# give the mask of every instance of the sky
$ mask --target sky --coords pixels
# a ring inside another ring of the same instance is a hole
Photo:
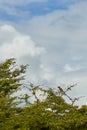
[[[68,85],[77,84],[73,91],[72,90],[72,95],[76,97],[81,96],[86,96],[80,100],[78,104],[87,104],[87,96],[86,98],[87,92],[87,37],[87,0],[31,0],[0,0],[0,61],[10,58],[14,57],[17,60],[18,64],[29,64],[29,68],[26,75],[27,80],[37,84],[42,84],[45,86],[49,86],[53,88],[58,86],[59,85],[63,86],[64,87]]]

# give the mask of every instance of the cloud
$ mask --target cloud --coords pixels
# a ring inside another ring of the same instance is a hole
[[[36,44],[32,39],[30,35],[25,35],[27,34],[22,33],[15,28],[11,25],[10,25],[5,24],[0,26],[0,59],[1,61],[6,59],[9,58],[14,58],[16,59],[18,64],[29,64],[29,65],[31,69],[30,71],[30,68],[27,72],[27,73],[26,77],[28,81],[35,82],[35,83],[43,79],[41,79],[41,74],[43,70],[41,69],[40,68],[40,64],[42,64],[42,60],[41,62],[43,55],[47,54],[46,53],[46,48],[40,45],[36,45]]]
[[[64,68],[64,72],[72,72],[77,71],[81,69],[81,67],[77,66],[79,67],[75,66],[77,67],[71,67],[69,64],[65,64]]]
[[[0,51],[0,55],[1,57],[10,58],[8,57],[21,58],[23,56],[37,57],[43,54],[44,52],[45,54],[45,48],[43,47],[35,46],[34,42],[33,41],[30,36],[26,35],[24,35],[19,32],[13,27],[9,25],[4,25],[0,27],[0,34],[2,34],[4,36],[5,40],[3,39],[0,39],[1,44]],[[2,36],[0,37],[2,38]]]

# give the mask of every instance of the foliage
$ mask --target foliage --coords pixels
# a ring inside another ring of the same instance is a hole
[[[21,81],[24,79],[23,74],[25,74],[27,65],[26,67],[22,65],[18,67],[16,64],[15,59],[9,59],[4,62],[0,63],[0,130],[86,130],[87,128],[87,106],[85,105],[80,108],[79,107],[74,105],[75,101],[79,99],[80,98],[75,98],[73,99],[66,93],[74,87],[74,85],[68,86],[65,90],[60,86],[55,89],[50,88],[46,88],[46,89],[42,86],[38,86],[31,83],[27,84],[24,85]],[[18,91],[22,86],[24,90],[26,87],[29,92],[29,94],[26,94],[22,96],[19,98],[18,96],[14,97],[11,95],[15,92]],[[25,106],[22,107],[18,107],[18,105],[20,106],[19,101],[20,100],[20,102],[25,102]],[[64,98],[65,95],[71,102],[71,104],[66,102]],[[33,101],[31,101],[31,99],[33,96]],[[18,99],[20,99],[19,100],[15,100]]]

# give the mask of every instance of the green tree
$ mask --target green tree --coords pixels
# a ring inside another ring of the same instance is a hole
[[[15,59],[8,59],[4,62],[0,63],[0,93],[4,93],[5,96],[8,96],[16,91],[19,87],[19,86],[23,85],[20,83],[21,79],[22,81],[24,77],[21,75],[24,74],[26,70],[26,66],[22,65],[21,64],[18,68],[15,61]]]
[[[15,59],[8,59],[5,61],[0,63],[0,126],[1,126],[3,126],[1,128],[4,129],[2,128],[3,127],[5,121],[9,119],[8,118],[12,116],[14,112],[14,109],[12,108],[15,108],[17,103],[16,101],[16,97],[12,97],[12,94],[18,90],[22,85],[21,81],[25,78],[24,77],[23,75],[26,71],[26,67],[28,67],[23,65],[17,66],[16,63]]]
[[[16,64],[15,59],[8,59],[5,61],[0,63],[0,130],[87,130],[87,106],[85,105],[80,107],[80,108],[74,104],[79,98],[70,98],[72,97],[67,94],[68,91],[71,91],[74,86],[74,85],[69,86],[65,89],[64,89],[60,86],[55,89],[49,88],[45,88],[42,86],[35,85],[31,83],[23,85],[25,84],[21,81],[24,79],[24,75],[26,71],[27,66],[22,65],[18,66]],[[24,86],[24,88],[27,88],[27,93],[29,90],[29,94],[22,95],[20,98],[19,96],[13,97],[12,94],[13,94],[19,90]],[[72,103],[67,103],[64,97],[67,97],[71,102]],[[25,105],[22,107],[19,106],[20,102],[25,102]]]

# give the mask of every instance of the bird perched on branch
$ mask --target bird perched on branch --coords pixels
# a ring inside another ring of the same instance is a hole
[[[66,95],[65,91],[59,86],[58,85],[59,93],[59,94],[64,95]]]

